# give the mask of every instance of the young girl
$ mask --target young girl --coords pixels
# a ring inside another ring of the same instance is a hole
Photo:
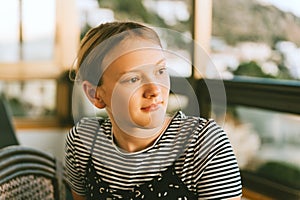
[[[181,111],[172,116],[166,114],[168,100],[170,89],[170,81],[166,65],[166,61],[159,38],[155,31],[144,25],[132,22],[113,22],[103,24],[90,30],[82,41],[77,60],[77,77],[81,82],[84,92],[91,103],[98,108],[105,108],[108,115],[107,119],[93,118],[82,118],[70,131],[66,140],[66,168],[67,180],[72,190],[74,199],[199,199],[240,199],[241,193],[241,181],[238,166],[229,141],[224,131],[212,120],[207,120],[199,117],[185,116]]]

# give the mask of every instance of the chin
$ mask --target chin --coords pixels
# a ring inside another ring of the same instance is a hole
[[[145,115],[144,113],[141,115],[138,115],[137,118],[136,124],[140,126],[141,128],[150,129],[156,128],[162,126],[162,125],[164,122],[166,113],[164,109],[159,109],[159,110],[152,112],[150,112],[146,114],[148,116],[142,117],[140,116]]]

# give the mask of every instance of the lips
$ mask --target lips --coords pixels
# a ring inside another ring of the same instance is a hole
[[[160,107],[162,103],[163,102],[158,102],[160,103],[153,103],[148,106],[142,107],[141,110],[146,112],[150,112],[155,111],[160,108]]]

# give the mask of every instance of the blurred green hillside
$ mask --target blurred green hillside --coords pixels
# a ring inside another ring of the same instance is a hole
[[[290,13],[284,12],[273,6],[269,5],[268,6],[260,4],[257,0],[213,0],[213,18],[212,31],[214,36],[218,36],[224,38],[227,43],[233,45],[242,41],[249,41],[258,42],[263,41],[268,43],[272,48],[278,40],[286,40],[291,41],[300,46],[300,18]],[[114,10],[116,19],[123,20],[129,19],[149,23],[161,27],[171,28],[179,31],[192,30],[191,26],[193,21],[192,16],[186,21],[179,21],[179,19],[175,25],[169,25],[156,13],[147,9],[141,0],[98,0],[100,7]],[[187,3],[189,11],[192,13],[193,9],[193,5],[192,0],[183,0]],[[153,0],[153,2],[158,2],[158,0]]]
[[[247,41],[258,42],[263,41],[268,43],[272,47],[280,40],[285,40],[293,42],[299,46],[300,46],[300,18],[290,13],[284,12],[273,6],[267,6],[260,4],[255,0],[213,0],[213,35],[222,37],[227,43],[233,45],[242,41]]]

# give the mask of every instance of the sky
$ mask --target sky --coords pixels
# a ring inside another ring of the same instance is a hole
[[[300,0],[257,0],[264,3],[274,4],[273,5],[284,11],[288,11],[291,12],[296,15],[300,17]]]

